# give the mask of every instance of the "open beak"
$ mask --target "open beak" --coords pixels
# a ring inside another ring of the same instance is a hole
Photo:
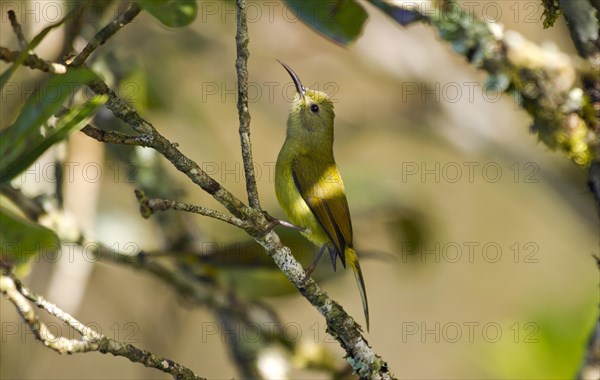
[[[286,64],[278,60],[277,61],[284,67],[291,77],[294,83],[298,93],[302,96],[306,95],[305,94],[305,89],[296,73]]]

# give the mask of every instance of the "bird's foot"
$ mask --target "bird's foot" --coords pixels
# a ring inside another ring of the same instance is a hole
[[[323,253],[327,247],[326,243],[320,248],[320,250],[315,259],[308,268],[307,267],[305,271],[306,273],[303,282],[304,284],[308,280],[315,269]]]
[[[316,265],[318,261],[316,259],[309,267],[305,269],[305,275],[302,281],[303,284],[305,284],[308,280],[312,274],[316,267]]]
[[[279,225],[289,228],[291,228],[299,231],[302,232],[306,231],[306,229],[302,227],[297,226],[289,222],[282,220],[276,218],[272,216],[265,211],[262,211],[269,222],[269,226],[268,227],[267,232],[269,232],[275,227]]]

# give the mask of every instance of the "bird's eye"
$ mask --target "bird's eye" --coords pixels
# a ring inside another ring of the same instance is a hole
[[[319,106],[315,104],[313,104],[310,106],[310,110],[314,113],[318,113],[319,111]]]

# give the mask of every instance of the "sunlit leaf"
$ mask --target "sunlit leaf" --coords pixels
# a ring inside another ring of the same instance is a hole
[[[197,4],[195,0],[139,0],[138,4],[162,23],[167,26],[175,28],[187,26],[195,20],[197,13]]]
[[[60,247],[58,238],[54,232],[17,214],[16,212],[8,208],[4,202],[0,207],[0,259],[3,265],[8,265],[18,267],[26,263],[37,254],[42,251],[56,250]]]

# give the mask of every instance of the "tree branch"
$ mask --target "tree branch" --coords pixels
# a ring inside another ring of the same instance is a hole
[[[309,302],[325,317],[327,324],[327,332],[337,340],[348,355],[347,359],[354,370],[361,378],[371,378],[390,379],[394,378],[386,362],[372,350],[367,341],[362,335],[362,328],[345,311],[338,303],[330,299],[326,292],[311,278],[304,282],[305,272],[302,266],[293,256],[289,248],[282,245],[280,239],[273,231],[264,236],[256,239],[258,243],[262,245],[273,258],[279,268]]]
[[[260,210],[261,208],[258,194],[252,154],[252,149],[250,137],[250,121],[251,119],[248,106],[248,76],[247,63],[249,55],[248,45],[249,41],[245,0],[237,0],[237,14],[236,48],[237,54],[236,64],[238,91],[238,95],[237,106],[240,124],[239,129],[246,182],[246,187],[248,195],[248,199],[250,207]]]
[[[61,354],[69,354],[96,351],[104,354],[109,353],[115,356],[123,356],[133,362],[140,363],[147,367],[154,368],[172,375],[174,379],[184,379],[203,380],[189,369],[180,364],[147,351],[138,348],[130,344],[123,343],[102,335],[82,323],[58,307],[31,291],[26,287],[7,270],[3,270],[0,276],[0,290],[9,301],[14,304],[19,314],[37,338],[46,346]],[[81,334],[82,340],[54,336],[35,312],[30,302],[43,309]]]
[[[54,74],[62,74],[66,73],[67,69],[65,65],[44,60],[40,58],[34,54],[28,54],[22,64],[33,69],[35,69]],[[11,51],[4,47],[0,47],[0,60],[7,62],[17,62],[22,52],[20,51]]]
[[[577,1],[559,0],[560,8],[562,9],[570,34],[578,53],[581,57],[598,59],[600,54],[599,15],[597,14],[598,10],[594,9],[590,1]],[[600,66],[600,62],[595,62],[595,66]]]
[[[25,50],[27,48],[28,44],[28,43],[24,35],[20,24],[16,18],[16,16],[13,10],[9,10],[8,13],[9,21],[10,19],[11,26],[17,38],[18,43],[21,50]]]
[[[596,72],[600,72],[600,9],[598,9],[599,2],[596,2],[596,9],[593,8],[593,3],[586,1],[568,1],[560,0],[559,2],[565,16],[572,40],[580,56],[585,59]],[[593,127],[599,137],[600,135],[600,80],[596,77],[583,77],[583,87],[592,104],[592,109],[595,114],[595,121]],[[588,174],[588,186],[594,196],[597,206],[599,218],[600,216],[600,144],[596,145],[595,160],[590,167]]]
[[[115,131],[108,131],[102,130],[88,124],[83,127],[80,131],[88,136],[100,142],[124,145],[140,146],[145,147],[150,147],[150,142],[149,144],[150,139],[145,135],[141,135],[135,136],[128,135]]]
[[[227,223],[242,229],[248,228],[247,222],[244,221],[238,218],[226,215],[216,210],[166,199],[148,198],[142,190],[135,190],[135,194],[137,199],[140,204],[140,209],[141,215],[145,218],[149,218],[154,213],[158,211],[165,211],[170,209],[180,211],[198,214],[220,220]]]
[[[141,9],[136,3],[131,3],[128,9],[99,31],[88,43],[84,48],[73,60],[69,65],[75,67],[81,66],[84,63],[94,50],[103,44],[122,28],[129,23],[140,13]]]
[[[521,106],[533,119],[532,129],[548,147],[560,150],[576,163],[585,167],[589,166],[597,152],[599,136],[594,127],[598,119],[590,109],[589,99],[583,97],[583,89],[578,86],[578,75],[597,82],[600,78],[600,71],[593,66],[585,65],[582,69],[566,54],[541,47],[527,40],[517,32],[503,30],[502,26],[496,23],[488,23],[463,10],[454,0],[447,0],[434,12],[429,8],[422,10],[413,3],[411,9],[407,9],[412,3],[394,5],[394,3],[382,0],[368,0],[398,22],[404,25],[402,15],[409,11],[419,15],[412,20],[425,21],[436,28],[441,38],[450,43],[456,53],[463,56],[474,66],[484,70],[490,74],[489,83],[495,85],[496,89],[517,94],[521,100]]]

